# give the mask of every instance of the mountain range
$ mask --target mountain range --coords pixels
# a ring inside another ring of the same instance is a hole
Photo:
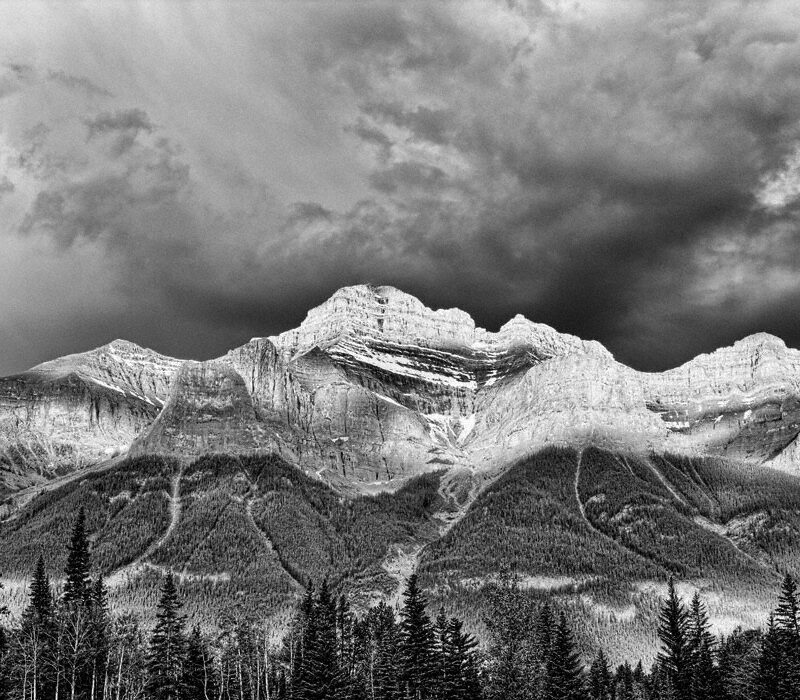
[[[800,563],[800,353],[773,336],[759,333],[662,373],[642,373],[620,363],[601,344],[566,335],[517,315],[496,332],[483,330],[463,310],[431,310],[416,298],[393,287],[343,287],[308,315],[299,327],[276,336],[256,338],[211,361],[178,360],[120,339],[94,350],[49,361],[0,381],[0,564],[12,608],[38,553],[48,554],[55,573],[67,521],[78,505],[87,506],[99,566],[109,578],[117,604],[134,608],[153,592],[158,572],[178,571],[187,596],[199,610],[228,610],[236,600],[279,619],[307,579],[329,575],[368,604],[382,598],[396,601],[402,578],[416,569],[433,601],[466,614],[479,633],[481,601],[504,569],[512,566],[531,595],[554,595],[566,608],[597,621],[584,635],[586,645],[601,638],[614,654],[653,648],[648,625],[667,576],[676,575],[686,590],[703,589],[718,629],[760,622],[780,573]]]

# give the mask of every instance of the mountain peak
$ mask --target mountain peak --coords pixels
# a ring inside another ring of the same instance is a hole
[[[733,347],[753,348],[757,348],[766,346],[777,349],[787,349],[785,341],[774,335],[764,332],[757,332],[741,339],[735,342]]]

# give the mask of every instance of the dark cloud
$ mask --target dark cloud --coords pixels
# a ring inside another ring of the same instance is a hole
[[[206,132],[202,148],[169,123],[162,102],[95,113],[91,106],[24,136],[18,160],[40,184],[18,227],[26,241],[53,240],[62,255],[77,255],[86,245],[103,252],[111,285],[126,311],[98,310],[102,325],[80,322],[94,339],[99,327],[188,356],[211,356],[248,337],[278,332],[301,321],[307,309],[343,285],[364,282],[397,285],[435,306],[461,306],[492,330],[516,313],[604,343],[618,358],[642,369],[663,369],[755,330],[772,331],[800,347],[800,333],[791,322],[800,309],[800,25],[790,3],[663,2],[643,0],[627,4],[575,3],[332,4],[310,11],[300,4],[282,9],[281,32],[246,33],[260,22],[258,13],[219,26],[255,56],[269,48],[281,57],[281,70],[267,96],[305,122],[295,131],[288,120],[245,119],[267,99],[224,87],[249,74],[205,66],[225,108],[224,128]],[[269,174],[289,152],[298,163],[311,163],[306,182],[321,172],[360,183],[357,196],[279,198],[283,178]],[[262,171],[243,163],[277,131],[289,142]],[[77,125],[84,141],[64,152],[55,143]],[[347,163],[330,162],[329,140],[354,153]],[[226,157],[213,157],[214,138]],[[260,80],[268,60],[251,72]],[[102,96],[75,82],[87,97]]]

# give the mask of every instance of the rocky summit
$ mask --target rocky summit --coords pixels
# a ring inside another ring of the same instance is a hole
[[[54,360],[0,381],[0,460],[3,489],[8,492],[126,453],[174,455],[186,459],[209,453],[273,452],[331,482],[386,482],[428,471],[454,467],[493,472],[547,446],[598,446],[618,450],[721,457],[796,470],[795,439],[800,429],[800,353],[773,336],[758,334],[663,373],[640,373],[620,363],[599,343],[579,339],[518,316],[493,333],[476,326],[470,315],[457,309],[431,310],[414,297],[392,287],[355,286],[341,289],[311,312],[299,327],[273,337],[256,338],[219,358],[204,362],[182,361],[118,340],[95,350]]]
[[[284,621],[306,582],[327,577],[363,608],[382,600],[397,604],[407,575],[416,571],[432,602],[464,615],[472,630],[481,634],[483,608],[502,572],[513,566],[523,588],[534,596],[551,595],[576,620],[592,620],[578,635],[586,651],[599,642],[618,659],[654,653],[655,612],[669,576],[679,577],[685,593],[703,590],[717,631],[763,621],[780,572],[800,567],[800,353],[773,336],[758,334],[663,373],[641,373],[617,362],[604,347],[516,316],[495,333],[479,328],[463,310],[431,310],[414,297],[390,287],[355,286],[338,290],[297,328],[273,337],[258,337],[212,361],[177,360],[123,341],[48,362],[0,381],[0,568],[6,588],[0,603],[19,611],[27,577],[41,554],[55,577],[61,573],[71,518],[83,506],[97,569],[106,576],[115,607],[139,610],[167,571],[176,574],[190,609],[212,627],[238,605]]]

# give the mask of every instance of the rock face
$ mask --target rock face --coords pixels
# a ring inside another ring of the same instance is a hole
[[[342,289],[309,314],[298,328],[271,338],[257,338],[215,360],[201,363],[178,361],[123,341],[40,365],[26,373],[0,381],[0,450],[7,490],[23,484],[35,474],[84,465],[121,451],[170,453],[190,457],[207,452],[277,451],[288,459],[323,476],[356,481],[380,481],[450,466],[495,470],[548,445],[596,445],[631,452],[651,451],[698,455],[722,455],[742,461],[796,470],[800,456],[796,440],[800,427],[800,354],[775,337],[760,333],[663,373],[640,373],[615,361],[607,349],[517,316],[495,333],[479,328],[463,310],[430,310],[415,298],[391,287],[356,286]]]
[[[126,451],[136,436],[150,426],[158,415],[168,393],[172,377],[181,362],[125,341],[115,341],[93,351],[69,356],[41,364],[22,374],[0,379],[0,490],[13,490],[58,473],[94,463]]]

